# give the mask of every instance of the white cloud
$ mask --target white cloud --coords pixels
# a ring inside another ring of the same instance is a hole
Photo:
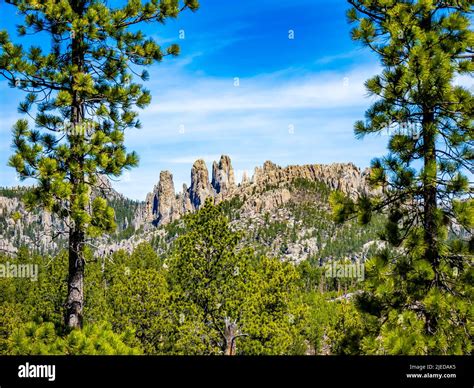
[[[347,59],[350,59],[362,56],[369,52],[368,50],[362,48],[358,48],[353,50],[337,54],[331,55],[323,56],[319,58],[315,61],[315,64],[322,65],[330,64],[331,63],[336,62]]]
[[[378,68],[365,66],[342,72],[308,73],[302,69],[294,68],[240,79],[240,87],[234,87],[234,77],[214,77],[192,74],[180,68],[163,74],[159,68],[151,77],[153,104],[139,114],[144,126],[141,130],[126,131],[126,146],[137,151],[141,159],[140,167],[131,171],[131,179],[127,182],[116,183],[117,188],[134,198],[143,199],[158,181],[160,170],[170,170],[174,177],[175,187],[179,191],[185,182],[189,187],[192,164],[198,159],[204,159],[210,171],[213,161],[219,160],[221,154],[228,154],[233,162],[237,181],[241,181],[244,169],[251,176],[254,168],[269,159],[282,165],[339,161],[352,161],[364,166],[370,162],[369,151],[370,143],[355,142],[352,130],[354,121],[362,117],[365,110],[370,104],[364,88],[364,81],[377,72]],[[294,134],[289,133],[290,124],[294,129]],[[381,143],[376,141],[374,147]]]
[[[459,75],[455,78],[453,83],[458,86],[462,86],[468,88],[474,93],[474,77],[466,74],[462,74],[464,75]]]
[[[263,75],[250,78],[239,78],[239,86],[234,86],[235,77],[223,78],[195,78],[190,79],[182,78],[181,82],[188,83],[189,88],[171,88],[161,87],[155,102],[144,112],[144,116],[168,113],[192,113],[209,114],[221,112],[244,111],[311,109],[324,109],[363,106],[367,104],[366,94],[364,84],[365,80],[375,73],[379,69],[363,67],[344,73],[328,72],[315,75],[299,75],[290,74],[290,79],[285,79],[281,73]]]
[[[204,159],[210,171],[214,160],[219,160],[221,154],[228,154],[233,161],[237,181],[241,180],[244,169],[251,176],[254,168],[269,159],[281,165],[341,161],[353,161],[362,165],[367,165],[368,144],[354,144],[352,129],[353,121],[362,117],[365,109],[370,103],[363,85],[365,80],[380,70],[375,67],[360,67],[344,72],[309,73],[303,69],[294,68],[240,79],[240,87],[234,87],[234,74],[227,77],[213,77],[189,72],[184,65],[168,68],[155,68],[148,84],[154,97],[152,105],[140,113],[143,129],[126,131],[126,144],[128,149],[137,151],[141,160],[140,166],[121,178],[113,185],[121,192],[130,197],[143,200],[157,182],[160,170],[169,170],[174,176],[175,187],[179,192],[184,182],[189,186],[191,165],[198,159]],[[289,133],[289,125],[294,125],[294,134]],[[183,124],[185,133],[179,132]]]

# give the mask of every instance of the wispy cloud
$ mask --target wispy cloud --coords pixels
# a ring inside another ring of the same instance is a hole
[[[345,72],[330,72],[313,75],[303,75],[286,79],[279,74],[274,76],[265,75],[247,78],[230,77],[226,79],[218,78],[206,78],[180,79],[191,87],[187,88],[177,88],[167,91],[167,87],[161,88],[166,92],[158,96],[158,101],[148,108],[144,115],[153,115],[163,113],[196,113],[207,114],[226,111],[259,111],[266,110],[323,109],[361,106],[366,105],[364,81],[378,69],[364,67]]]
[[[365,108],[371,104],[364,88],[364,81],[379,70],[375,67],[360,66],[346,71],[312,74],[300,69],[291,69],[240,79],[240,86],[235,87],[233,78],[192,75],[185,71],[176,71],[172,76],[165,78],[156,74],[151,93],[156,97],[152,105],[140,114],[144,129],[128,132],[126,141],[129,147],[138,151],[141,158],[140,167],[131,171],[126,183],[117,183],[116,187],[134,198],[142,199],[158,180],[160,170],[170,170],[174,176],[175,187],[179,190],[184,182],[189,186],[191,165],[198,159],[204,159],[210,170],[214,160],[218,160],[221,154],[227,154],[232,158],[238,181],[245,170],[250,176],[256,166],[269,159],[282,165],[291,164],[345,162],[352,161],[362,166],[368,165],[371,156],[383,150],[385,139],[373,139],[363,143],[354,141],[352,129],[354,121],[362,117]]]
[[[353,50],[344,52],[338,54],[323,56],[317,59],[316,58],[315,64],[322,65],[326,65],[334,62],[338,62],[349,59],[360,57],[368,52],[368,51],[361,48],[358,48]]]
[[[370,101],[366,96],[364,81],[379,70],[368,58],[360,56],[350,40],[344,19],[345,3],[326,0],[263,0],[259,1],[241,0],[238,6],[229,7],[226,1],[207,0],[196,15],[184,15],[176,20],[170,20],[165,29],[150,27],[149,31],[163,47],[176,42],[182,47],[182,55],[176,58],[167,57],[163,62],[150,68],[150,81],[145,83],[153,97],[152,105],[140,113],[143,129],[126,131],[126,147],[137,152],[141,159],[139,167],[125,174],[114,186],[129,197],[142,200],[158,181],[160,170],[170,170],[174,177],[175,187],[179,190],[183,182],[189,185],[191,165],[199,158],[204,159],[210,170],[212,161],[227,153],[232,159],[238,180],[245,170],[249,174],[267,159],[281,165],[349,161],[365,167],[370,158],[383,150],[385,144],[379,140],[355,141],[352,130],[353,122],[361,118]],[[7,112],[14,114],[13,102],[21,100],[8,91],[0,114],[0,139],[2,145],[10,143],[10,123],[5,122]],[[2,185],[14,182],[13,169],[7,169],[9,173],[0,177]],[[289,43],[286,32],[291,28],[296,30],[296,39]],[[1,152],[0,161],[4,166],[8,152]],[[185,40],[179,38],[181,28],[185,34]]]

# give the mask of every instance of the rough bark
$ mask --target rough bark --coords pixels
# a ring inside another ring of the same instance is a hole
[[[84,255],[85,233],[82,225],[77,225],[73,221],[69,232],[68,255],[69,253],[68,268],[68,291],[66,303],[65,322],[69,328],[82,328],[83,317],[82,316],[84,300],[84,270],[85,264]],[[73,100],[71,108],[71,121],[73,133],[68,136],[73,150],[78,143],[83,141],[79,131],[73,130],[81,124],[84,119],[84,105],[78,93],[72,88],[72,92]],[[84,161],[84,155],[72,155],[79,165],[79,169],[72,171],[70,179],[73,193],[71,197],[71,202],[74,202],[78,194],[78,188],[83,185],[85,180],[84,171],[82,168]],[[83,39],[79,34],[75,34],[72,39],[71,52],[72,64],[77,66],[77,71],[83,71],[85,54],[83,48]],[[72,1],[72,7],[77,15],[80,16],[84,13],[85,1]],[[70,84],[73,86],[73,79]]]
[[[423,186],[423,221],[425,241],[427,245],[426,258],[434,267],[437,265],[439,255],[437,242],[438,238],[438,228],[436,219],[437,215],[437,171],[436,148],[436,129],[433,114],[429,112],[424,114],[423,125],[424,168],[427,172]]]
[[[238,330],[237,326],[235,322],[232,322],[228,319],[226,319],[225,322],[224,334],[226,343],[225,355],[229,355],[230,356],[235,355],[236,351],[236,345],[235,341],[237,336],[238,336]]]
[[[435,282],[438,282],[438,276],[437,269],[439,262],[438,231],[437,218],[438,207],[437,204],[437,174],[436,141],[437,133],[436,122],[433,107],[428,104],[423,106],[422,128],[423,134],[423,163],[425,171],[425,175],[423,183],[423,216],[424,238],[427,248],[425,255],[426,259],[430,262],[435,272]],[[428,32],[432,30],[432,15],[429,13],[423,16],[421,27]]]
[[[83,253],[84,233],[76,230],[71,230],[69,237],[69,261],[68,284],[68,293],[66,305],[66,323],[69,328],[82,328],[82,318],[84,295],[84,270],[85,262]]]

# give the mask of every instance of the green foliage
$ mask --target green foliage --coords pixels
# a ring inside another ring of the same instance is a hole
[[[22,325],[14,331],[9,344],[8,354],[15,355],[137,355],[141,353],[140,348],[132,347],[126,344],[133,338],[133,332],[126,331],[119,335],[114,333],[108,323],[102,323],[91,326],[85,326],[83,330],[73,330],[67,335],[63,337],[59,336],[53,322],[43,323],[29,322]]]
[[[340,196],[333,196],[332,204],[337,221],[344,221],[356,213],[363,224],[376,212],[387,212],[387,221],[380,237],[392,246],[378,253],[367,262],[365,295],[359,299],[358,307],[366,322],[369,316],[380,321],[358,346],[363,352],[382,354],[462,354],[471,352],[472,330],[472,250],[469,246],[472,239],[472,191],[465,173],[472,170],[473,93],[455,82],[455,77],[473,74],[472,50],[474,43],[474,34],[471,27],[472,5],[470,1],[449,2],[427,1],[368,1],[348,0],[352,7],[348,14],[349,20],[356,24],[351,37],[378,53],[384,71],[366,82],[369,93],[379,99],[366,113],[366,122],[355,123],[355,134],[359,137],[398,127],[390,136],[387,157],[373,160],[369,181],[381,194],[351,202]]]
[[[17,187],[0,187],[0,196],[8,198],[14,198],[21,199],[28,190],[28,187],[25,187],[19,186]]]
[[[163,260],[150,244],[142,243],[130,254],[120,250],[109,257],[95,258],[86,251],[88,283],[85,292],[88,301],[84,313],[85,326],[83,331],[64,329],[61,311],[65,285],[67,254],[43,258],[21,250],[16,260],[20,263],[37,263],[40,267],[37,282],[27,279],[7,278],[0,280],[0,353],[5,354],[187,354],[222,354],[226,349],[226,340],[223,334],[226,317],[237,324],[236,353],[241,355],[320,354],[415,354],[447,353],[462,354],[470,351],[470,343],[463,334],[464,326],[451,327],[452,319],[466,319],[471,314],[469,300],[462,305],[453,298],[429,290],[427,279],[432,279],[432,272],[425,262],[415,263],[416,272],[406,274],[393,264],[389,250],[370,259],[366,269],[366,293],[349,301],[335,301],[335,284],[325,276],[325,268],[308,261],[297,266],[255,254],[252,250],[241,246],[240,234],[232,231],[222,209],[208,202],[199,212],[188,216],[174,247],[174,254]],[[419,312],[421,308],[438,317],[438,327],[442,327],[444,335],[429,336],[424,333],[425,322]],[[410,310],[403,305],[405,292],[415,293],[423,303],[415,303]],[[472,270],[458,271],[458,278],[462,285],[472,282]],[[387,305],[399,304],[400,310],[387,310]],[[358,289],[358,284],[347,283],[348,289]],[[380,318],[386,315],[385,325],[380,325]],[[399,293],[394,293],[394,284],[399,284]],[[2,257],[2,262],[13,259]],[[391,271],[387,282],[387,271]]]
[[[208,199],[204,206],[197,214],[186,219],[186,232],[177,238],[175,253],[169,264],[170,279],[173,295],[173,302],[177,304],[177,347],[178,351],[188,354],[204,353],[209,354],[216,354],[223,353],[227,345],[223,332],[224,328],[224,320],[228,317],[236,319],[240,318],[241,300],[244,295],[243,288],[244,284],[243,279],[248,275],[251,257],[249,250],[237,252],[236,248],[240,238],[239,234],[230,231],[227,220],[220,211]],[[203,340],[196,340],[199,335]]]
[[[148,79],[148,72],[136,73],[139,69],[161,61],[165,55],[177,55],[180,49],[174,44],[163,50],[152,37],[148,37],[138,28],[145,23],[163,23],[170,18],[175,18],[185,9],[197,10],[198,1],[142,1],[130,0],[125,4],[113,7],[102,1],[45,2],[16,0],[9,2],[23,21],[17,28],[19,39],[26,34],[53,42],[48,53],[38,46],[25,47],[12,41],[7,31],[0,31],[0,75],[8,81],[10,86],[26,93],[24,101],[19,104],[18,112],[29,116],[34,124],[25,119],[18,120],[13,128],[13,154],[9,160],[9,166],[14,168],[21,180],[32,179],[37,182],[23,197],[28,209],[43,208],[68,221],[70,262],[70,275],[75,270],[77,276],[72,276],[77,283],[83,283],[84,254],[86,238],[114,232],[116,227],[114,210],[104,198],[93,196],[93,189],[102,186],[102,176],[119,177],[124,171],[138,165],[138,155],[134,152],[127,153],[124,130],[141,127],[135,108],[143,109],[151,103],[151,93],[140,83]],[[82,295],[75,296],[71,289],[83,286],[70,283],[68,300],[66,307],[71,326],[80,326],[83,304]]]
[[[1,280],[0,311],[6,313],[1,317],[0,348],[1,354],[134,354],[141,352],[148,354],[224,354],[229,348],[229,339],[224,334],[227,322],[235,322],[236,330],[233,334],[236,354],[248,355],[263,354],[305,354],[308,347],[307,336],[316,342],[319,332],[310,332],[307,306],[301,294],[299,273],[293,265],[255,254],[252,249],[241,247],[241,233],[233,232],[223,209],[208,201],[198,213],[187,215],[181,233],[174,243],[171,257],[161,258],[150,244],[142,243],[130,254],[123,251],[99,258],[86,251],[88,283],[85,288],[87,303],[84,309],[84,327],[82,331],[65,329],[61,312],[65,285],[67,253],[63,252],[55,257],[33,256],[23,249],[16,261],[39,264],[38,280],[11,278]]]
[[[239,354],[256,355],[256,354],[265,355],[304,354],[306,349],[302,332],[306,324],[307,314],[307,309],[298,293],[297,283],[299,279],[297,272],[292,264],[284,263],[277,259],[271,259],[263,257],[250,273],[246,280],[245,298],[242,302],[242,330],[247,336],[242,338],[238,348]]]
[[[229,219],[238,219],[240,216],[240,210],[244,203],[240,196],[235,196],[228,200],[223,201],[218,205],[222,210],[222,211],[226,216]]]
[[[353,214],[355,209],[355,205],[351,199],[346,197],[342,192],[336,191],[330,194],[330,204],[333,210],[334,220],[336,222],[342,222],[348,220],[349,216]]]
[[[108,306],[111,310],[111,322],[115,331],[123,332],[131,326],[135,332],[135,337],[141,348],[148,354],[164,354],[169,348],[169,309],[169,298],[168,287],[164,273],[154,268],[136,269],[121,266],[120,276],[116,277],[107,291]]]
[[[365,352],[381,354],[469,354],[472,350],[472,329],[470,322],[472,322],[472,267],[451,271],[448,263],[442,262],[443,270],[451,272],[450,278],[456,280],[452,284],[455,293],[431,286],[436,274],[428,261],[416,255],[405,255],[395,258],[386,250],[376,255],[366,265],[366,289],[368,293],[359,301],[359,307],[362,312],[368,312],[371,316],[384,317],[384,323],[370,336],[366,336],[363,348]]]
[[[328,186],[322,182],[313,181],[308,179],[300,178],[295,178],[291,183],[290,188],[292,191],[309,193],[318,195],[321,201],[327,200],[330,193],[330,190]]]
[[[10,338],[15,330],[24,322],[24,315],[23,306],[15,303],[9,302],[4,302],[0,304],[0,354],[8,354],[9,344]]]
[[[336,309],[336,315],[334,324],[329,327],[327,335],[328,335],[330,342],[330,349],[332,354],[351,355],[356,355],[361,353],[360,342],[365,333],[364,327],[364,323],[360,314],[352,303],[345,301],[332,303],[338,303]]]
[[[32,306],[31,315],[29,319],[38,319],[47,322],[60,322],[63,317],[61,309],[64,303],[64,297],[67,287],[66,281],[67,277],[67,262],[68,258],[66,252],[63,251],[55,257],[37,258],[36,262],[39,266],[39,276],[37,282],[32,282],[28,285],[30,290],[23,303]],[[17,296],[15,300],[20,300]]]
[[[237,354],[282,354],[301,351],[300,325],[304,317],[304,309],[296,294],[297,271],[289,264],[284,264],[277,260],[256,257],[251,249],[238,247],[241,235],[229,229],[228,221],[221,211],[208,200],[200,211],[186,220],[186,233],[177,238],[175,253],[169,264],[169,273],[173,302],[176,306],[177,320],[173,326],[178,328],[175,338],[178,353],[191,354],[223,354],[229,344],[224,334],[225,320],[229,319],[235,322],[241,336],[236,341]]]
[[[134,228],[131,226],[131,222],[140,203],[121,196],[120,196],[108,199],[109,204],[114,210],[115,217],[115,221],[118,227],[119,234],[117,237],[118,240],[125,239],[131,236],[129,235],[134,232]]]
[[[331,344],[330,340],[334,341],[334,339],[329,339],[328,335],[336,324],[336,320],[338,316],[338,305],[328,299],[331,294],[314,291],[303,293],[304,300],[308,307],[308,317],[304,331],[304,334],[309,344],[310,348],[314,354],[331,354]]]

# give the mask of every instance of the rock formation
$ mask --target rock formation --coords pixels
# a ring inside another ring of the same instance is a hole
[[[64,223],[56,219],[48,212],[44,210],[33,213],[28,211],[25,207],[22,201],[18,198],[9,198],[0,196],[0,218],[1,222],[0,231],[0,252],[10,254],[16,253],[18,246],[24,245],[33,247],[40,252],[47,252],[55,249],[59,246],[52,238],[52,233],[65,229]]]
[[[179,215],[178,204],[177,204],[175,191],[172,174],[168,171],[162,171],[160,174],[160,179],[158,185],[157,191],[155,195],[156,201],[156,210],[154,213],[158,222],[163,224],[168,223],[174,219]]]
[[[172,174],[168,171],[161,171],[158,182],[147,196],[145,202],[139,203],[128,200],[113,189],[108,180],[102,180],[100,189],[93,195],[101,195],[115,201],[111,206],[116,206],[119,227],[116,233],[103,236],[95,242],[97,256],[109,254],[120,249],[130,252],[141,242],[159,240],[160,249],[170,243],[174,236],[168,236],[167,229],[158,227],[180,219],[184,214],[198,210],[207,198],[212,198],[216,204],[226,200],[237,199],[229,208],[231,226],[237,230],[246,231],[254,243],[261,244],[273,256],[296,262],[318,255],[334,239],[342,239],[344,230],[335,235],[326,218],[322,217],[314,223],[303,218],[294,207],[303,206],[326,214],[330,211],[326,196],[327,190],[320,190],[319,185],[299,186],[293,184],[296,179],[304,179],[311,182],[321,182],[332,190],[340,190],[354,199],[365,193],[372,194],[367,185],[368,170],[362,171],[351,163],[345,164],[339,163],[328,165],[317,164],[281,167],[269,161],[256,168],[251,178],[245,172],[239,185],[235,180],[235,175],[230,158],[224,155],[212,165],[212,176],[210,181],[207,166],[203,160],[196,161],[191,170],[191,183],[189,187],[184,184],[180,193],[176,193]],[[50,238],[56,232],[67,232],[67,226],[53,215],[38,209],[28,212],[19,198],[22,188],[18,188],[18,194],[13,187],[13,195],[5,190],[5,197],[0,195],[0,252],[14,254],[20,245],[26,245],[44,253],[56,252],[65,246],[67,233],[62,233],[56,241]],[[349,253],[352,259],[365,252],[365,245],[359,253]],[[320,266],[327,260],[332,258],[320,257]],[[136,233],[130,233],[129,224],[135,228]],[[267,236],[265,232],[272,227],[272,234]]]
[[[270,161],[266,161],[262,167],[256,167],[253,176],[250,180],[245,173],[240,185],[236,186],[234,171],[229,156],[223,155],[218,162],[214,162],[212,166],[212,181],[209,183],[209,172],[203,159],[197,160],[193,165],[191,171],[191,184],[189,189],[185,184],[181,193],[175,194],[173,180],[171,173],[167,171],[161,172],[159,183],[155,187],[152,193],[148,194],[144,205],[140,207],[133,222],[136,228],[144,224],[162,225],[177,219],[186,213],[199,209],[208,197],[213,197],[216,203],[237,196],[248,199],[243,207],[248,211],[262,212],[269,211],[287,203],[291,198],[291,194],[288,188],[288,184],[299,178],[315,182],[322,182],[332,190],[340,190],[350,197],[355,198],[368,192],[367,178],[368,170],[362,171],[352,163],[338,163],[327,165],[318,164],[281,167]]]
[[[212,186],[217,194],[223,193],[224,194],[235,187],[235,182],[234,171],[229,156],[222,155],[220,159],[219,163],[215,162],[213,163],[212,178]]]
[[[191,202],[190,195],[190,191],[187,187],[186,184],[183,184],[183,190],[181,196],[182,208],[181,206],[182,212],[182,214],[193,211],[193,206]]]
[[[253,184],[260,188],[288,183],[298,178],[306,179],[310,181],[318,181],[323,183],[333,190],[339,190],[352,197],[356,197],[360,194],[367,191],[368,187],[366,179],[367,171],[362,172],[354,164],[350,163],[344,164],[340,163],[336,163],[328,165],[316,164],[312,165],[290,166],[282,168],[269,161],[264,163],[263,168],[256,167],[253,179]]]
[[[204,160],[200,159],[193,164],[191,172],[191,185],[189,191],[190,195],[190,199],[193,209],[199,209],[204,203],[207,197],[211,196],[211,188],[209,182],[209,176],[208,172],[207,167]]]

